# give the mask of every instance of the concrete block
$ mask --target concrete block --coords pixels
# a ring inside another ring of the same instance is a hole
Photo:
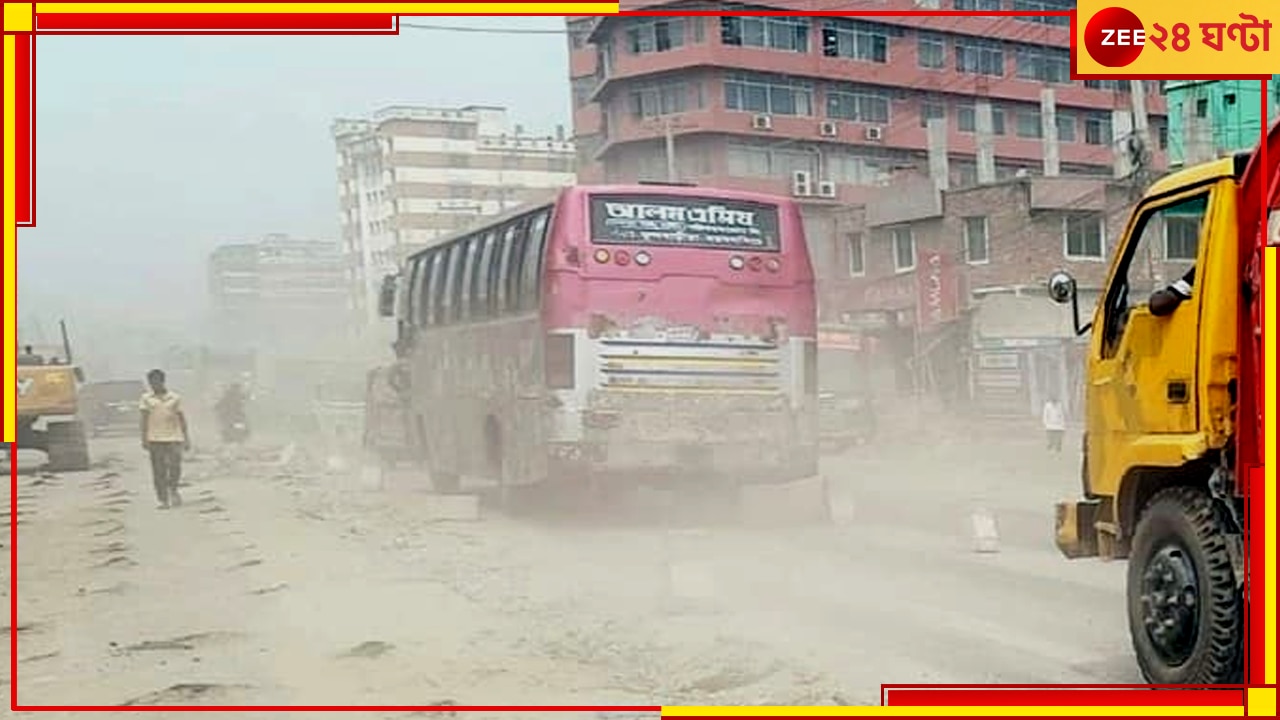
[[[971,522],[974,552],[981,553],[998,553],[1000,549],[1000,541],[997,521],[994,514],[984,509],[979,509],[972,513]]]

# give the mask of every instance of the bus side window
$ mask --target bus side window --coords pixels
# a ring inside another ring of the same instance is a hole
[[[529,243],[528,230],[528,217],[522,217],[517,220],[514,227],[514,247],[512,253],[512,261],[508,269],[508,306],[514,312],[519,312],[524,309],[522,289],[522,280],[528,255],[527,251]]]
[[[536,309],[539,305],[539,296],[545,252],[549,210],[543,210],[531,218],[528,227],[528,236],[522,269],[521,292],[520,300],[521,308],[527,310]]]
[[[445,280],[442,295],[442,324],[448,324],[454,321],[458,316],[457,290],[461,268],[462,246],[456,242],[449,244],[445,272]]]
[[[476,270],[476,262],[480,240],[479,236],[471,236],[462,243],[465,250],[465,260],[459,282],[456,287],[460,319],[464,321],[472,319],[474,311],[473,284],[472,279]]]
[[[515,224],[511,223],[500,229],[501,239],[501,248],[500,259],[494,270],[493,286],[496,290],[496,302],[497,314],[505,314],[512,309],[512,297],[510,293],[508,279],[514,262],[515,252]]]
[[[478,318],[486,318],[492,316],[492,309],[490,299],[490,286],[491,267],[494,262],[494,252],[496,232],[491,230],[484,235],[478,257],[477,266],[473,276],[473,315]]]
[[[421,312],[423,325],[435,325],[438,321],[438,290],[440,283],[441,252],[433,251],[423,260],[428,269],[424,274],[424,287],[421,293]]]

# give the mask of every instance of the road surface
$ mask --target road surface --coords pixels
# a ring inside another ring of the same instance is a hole
[[[878,704],[880,683],[989,683],[1138,682],[1123,616],[1123,564],[1061,560],[1052,546],[1052,501],[1078,492],[1077,454],[1049,455],[1033,434],[975,431],[971,437],[935,433],[918,441],[850,451],[824,461],[824,473],[852,505],[848,523],[755,527],[685,504],[675,520],[637,499],[589,518],[483,510],[479,518],[417,489],[412,478],[398,476],[380,484],[351,469],[306,469],[275,451],[197,454],[188,465],[184,508],[157,510],[144,456],[133,440],[95,440],[98,468],[81,474],[20,474],[18,692],[22,704],[725,704]],[[975,553],[973,514],[993,515],[999,530],[998,553]]]

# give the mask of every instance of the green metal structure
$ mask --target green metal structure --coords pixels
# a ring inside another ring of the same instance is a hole
[[[1280,114],[1280,74],[1267,81],[1267,116],[1263,115],[1261,87],[1259,81],[1225,80],[1214,81],[1172,80],[1165,82],[1165,92],[1168,110],[1168,160],[1172,168],[1255,148],[1268,124],[1267,117],[1273,118]]]

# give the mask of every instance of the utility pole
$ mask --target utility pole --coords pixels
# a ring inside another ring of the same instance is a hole
[[[1130,163],[1132,170],[1129,183],[1131,203],[1136,204],[1154,178],[1154,173],[1151,167],[1152,151],[1149,117],[1146,110],[1145,82],[1141,80],[1130,80],[1131,105],[1133,116],[1133,130],[1128,142],[1129,146]],[[1156,242],[1147,242],[1146,255],[1147,269],[1154,288],[1162,284],[1163,280],[1157,255]],[[1162,233],[1156,237],[1164,237]]]
[[[672,183],[677,182],[677,172],[675,154],[675,148],[674,129],[671,115],[667,115],[662,117],[665,146],[667,182]]]

